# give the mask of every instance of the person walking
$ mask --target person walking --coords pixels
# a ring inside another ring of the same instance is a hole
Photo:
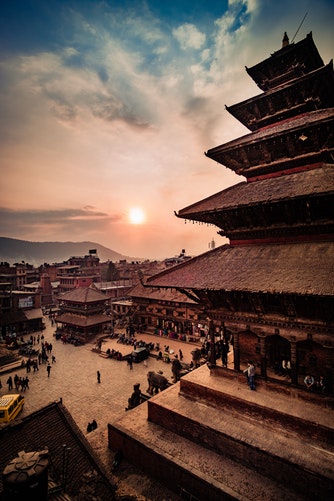
[[[51,367],[50,363],[48,363],[47,367],[47,371],[48,377],[50,377]]]
[[[29,378],[27,377],[23,378],[22,381],[21,386],[23,391],[26,391],[26,389],[29,389]]]
[[[11,391],[13,388],[13,380],[11,376],[10,375],[7,381],[8,387],[8,391]]]
[[[244,370],[244,372],[247,376],[247,378],[248,384],[251,390],[255,391],[255,367],[252,361],[250,361],[249,360],[247,369]]]
[[[101,376],[99,371],[97,371],[97,382],[100,383],[101,383]]]

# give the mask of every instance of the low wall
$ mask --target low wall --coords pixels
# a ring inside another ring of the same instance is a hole
[[[188,470],[181,464],[158,453],[143,443],[136,440],[125,432],[110,424],[108,426],[108,447],[114,451],[121,450],[125,458],[133,464],[140,465],[141,470],[156,479],[180,496],[188,495],[182,499],[189,499],[196,501],[207,499],[211,501],[229,501],[237,499],[236,494],[227,487],[222,491],[222,484],[217,485],[211,481],[209,483],[201,472],[192,472]]]

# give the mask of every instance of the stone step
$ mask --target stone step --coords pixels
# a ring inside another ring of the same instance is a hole
[[[290,489],[287,483],[281,484],[253,469],[245,466],[215,451],[202,446],[199,440],[195,442],[147,420],[149,402],[158,398],[170,392],[177,398],[178,387],[175,385],[137,407],[131,410],[115,423],[108,425],[108,445],[113,451],[122,450],[124,457],[147,473],[166,485],[184,499],[190,499],[196,501],[207,499],[211,501],[237,500],[244,501],[248,500],[259,501],[267,500],[274,501],[305,501],[305,496]]]
[[[297,433],[292,433],[284,428],[282,424],[278,427],[266,422],[265,416],[261,419],[255,419],[236,410],[217,408],[208,405],[202,400],[190,400],[180,393],[176,397],[175,393],[163,392],[158,399],[151,399],[148,403],[148,420],[163,428],[202,445],[249,468],[255,463],[264,475],[283,483],[288,479],[297,492],[304,492],[304,496],[314,488],[314,496],[320,493],[326,494],[334,484],[334,476],[333,465],[334,449],[333,442],[320,444],[319,440],[315,440],[311,437],[307,440],[305,436],[299,437]]]
[[[292,397],[275,393],[272,389],[268,391],[268,386],[258,385],[258,391],[254,392],[249,390],[244,378],[237,374],[233,380],[232,371],[226,371],[224,377],[224,370],[219,371],[223,376],[216,377],[217,373],[209,371],[204,367],[191,373],[190,377],[181,379],[180,386],[180,394],[187,398],[206,403],[220,409],[224,412],[229,411],[251,421],[264,421],[267,427],[271,426],[274,431],[295,433],[299,436],[327,443],[334,443],[334,428],[331,398],[320,395],[314,395],[314,400],[318,396],[322,400],[319,404],[315,402],[310,403],[296,395]]]
[[[10,362],[4,365],[1,365],[0,368],[0,374],[5,374],[16,370],[22,367],[22,361],[23,360],[19,359]]]
[[[221,478],[220,471],[227,463],[234,472],[232,476],[241,474],[238,469],[253,482],[254,475],[260,475],[259,483],[279,492],[283,499],[317,499],[333,499],[334,474],[333,413],[331,409],[324,408],[268,392],[263,388],[254,392],[249,390],[245,382],[212,376],[208,368],[204,366],[182,378],[180,382],[151,399],[134,414],[130,413],[134,422],[122,419],[109,428],[109,447],[129,451],[128,459],[138,465],[148,466],[148,473],[157,476],[162,468],[167,469],[174,480],[183,488],[189,490],[192,481],[197,489],[188,491],[195,495],[195,491],[210,494],[199,498],[220,499],[243,498],[260,499],[241,483],[240,489],[235,489],[235,484]],[[287,498],[282,493],[288,484],[292,492]],[[312,432],[308,434],[302,430],[296,423],[302,424]],[[137,457],[131,457],[131,448],[135,448]],[[209,478],[206,466],[209,461],[211,472]],[[189,479],[189,467],[196,480]],[[318,424],[321,431],[313,434]],[[175,451],[176,443],[180,450],[180,454]],[[209,459],[212,455],[216,459],[213,463]],[[264,496],[263,499],[277,499]],[[189,453],[192,457],[189,464]],[[256,463],[257,472],[253,469]],[[156,464],[160,465],[156,472]]]
[[[0,366],[3,366],[14,361],[18,358],[16,353],[12,353],[14,354],[6,354],[0,357]]]

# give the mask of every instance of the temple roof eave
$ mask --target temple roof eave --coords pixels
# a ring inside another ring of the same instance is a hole
[[[333,106],[333,94],[327,91],[334,85],[333,59],[328,64],[310,73],[262,93],[232,105],[225,107],[227,111],[250,130],[255,131],[273,123],[278,116],[280,121],[294,114],[300,114],[304,111],[315,111],[319,106],[319,99],[321,103],[320,108],[327,108]],[[305,101],[304,96],[303,87],[311,82],[317,87],[317,100],[315,101],[310,98]],[[255,112],[259,113],[258,108],[269,110],[278,106],[280,104],[279,109],[265,117],[257,117]],[[287,104],[283,97],[291,94],[300,98],[293,106],[289,99]],[[313,104],[313,108],[307,109]]]
[[[240,137],[236,139],[218,146],[207,151],[205,155],[215,161],[248,178],[257,175],[258,171],[262,173],[277,171],[286,168],[298,167],[303,164],[309,164],[317,162],[330,162],[334,152],[334,136],[333,132],[334,108],[316,111],[297,117]],[[298,146],[298,142],[310,141],[307,149]],[[257,154],[262,148],[262,155]]]
[[[75,326],[86,328],[93,327],[93,326],[102,325],[110,322],[110,318],[106,315],[99,314],[87,316],[73,313],[65,312],[59,315],[58,315],[56,320],[58,324],[59,323]]]
[[[265,141],[271,138],[276,138],[278,134],[289,134],[301,128],[310,127],[314,122],[315,126],[324,122],[332,121],[334,118],[334,108],[330,108],[325,110],[320,110],[308,113],[307,116],[301,115],[287,120],[282,123],[278,123],[270,127],[267,127],[258,131],[249,133],[210,149],[205,154],[210,158],[215,160],[214,153],[221,151],[228,151],[234,149],[236,149],[242,145],[254,144],[258,144],[262,141]]]
[[[255,206],[260,204],[277,202],[294,199],[319,196],[324,195],[329,196],[333,196],[334,190],[334,164],[329,164],[322,167],[278,177],[260,180],[254,183],[241,182],[180,210],[176,215],[180,218],[194,220],[201,222],[210,223],[210,217],[215,217],[223,211],[228,211],[245,207]]]
[[[310,296],[334,297],[334,283],[331,279],[333,268],[334,242],[310,242],[306,243],[273,244],[248,246],[236,246],[224,245],[194,258],[186,262],[164,271],[148,279],[148,285],[156,287],[171,287],[179,289],[240,291],[287,294],[296,294]]]

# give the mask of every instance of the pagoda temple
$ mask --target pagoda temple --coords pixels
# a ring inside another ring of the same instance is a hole
[[[93,283],[88,287],[78,287],[67,292],[62,293],[58,298],[59,306],[59,314],[56,318],[57,330],[57,334],[71,341],[79,341],[84,343],[90,340],[96,336],[103,333],[105,327],[110,325],[110,317],[105,313],[109,307],[110,302],[104,293],[100,292]]]
[[[310,34],[297,44],[290,44],[285,33],[282,47],[267,59],[245,70],[263,92],[256,96],[226,109],[250,130],[249,134],[206,151],[206,157],[226,166],[245,178],[240,183],[179,211],[177,216],[184,219],[212,224],[219,228],[219,234],[228,238],[230,243],[212,250],[166,272],[162,272],[148,280],[150,286],[173,287],[189,294],[207,307],[208,314],[217,326],[221,324],[234,335],[234,370],[240,370],[250,358],[255,361],[262,377],[273,376],[274,365],[288,359],[291,363],[291,383],[302,385],[306,374],[325,377],[328,390],[332,390],[334,371],[333,277],[334,237],[334,126],[334,84],[333,61],[325,66]]]
[[[333,62],[325,66],[310,34],[298,43],[290,43],[285,33],[281,48],[265,60],[245,70],[262,91],[259,95],[226,109],[249,129],[251,133],[207,151],[205,156],[243,176],[239,183],[177,212],[179,218],[215,225],[230,242],[148,278],[146,284],[151,287],[176,289],[204,307],[210,329],[211,348],[210,361],[182,377],[180,381],[129,412],[117,422],[108,425],[108,442],[111,449],[122,450],[124,456],[178,492],[182,499],[197,500],[267,499],[271,501],[329,499],[334,498],[334,422],[333,418],[334,346],[334,286],[333,282],[334,232],[334,123]],[[225,368],[217,363],[214,350],[216,333],[224,331],[233,337],[233,360]],[[256,391],[249,391],[243,372],[250,360],[256,365]],[[316,380],[323,376],[326,383],[324,392],[305,388],[304,379],[309,374]],[[289,375],[283,377],[279,370],[283,361],[290,361]]]

